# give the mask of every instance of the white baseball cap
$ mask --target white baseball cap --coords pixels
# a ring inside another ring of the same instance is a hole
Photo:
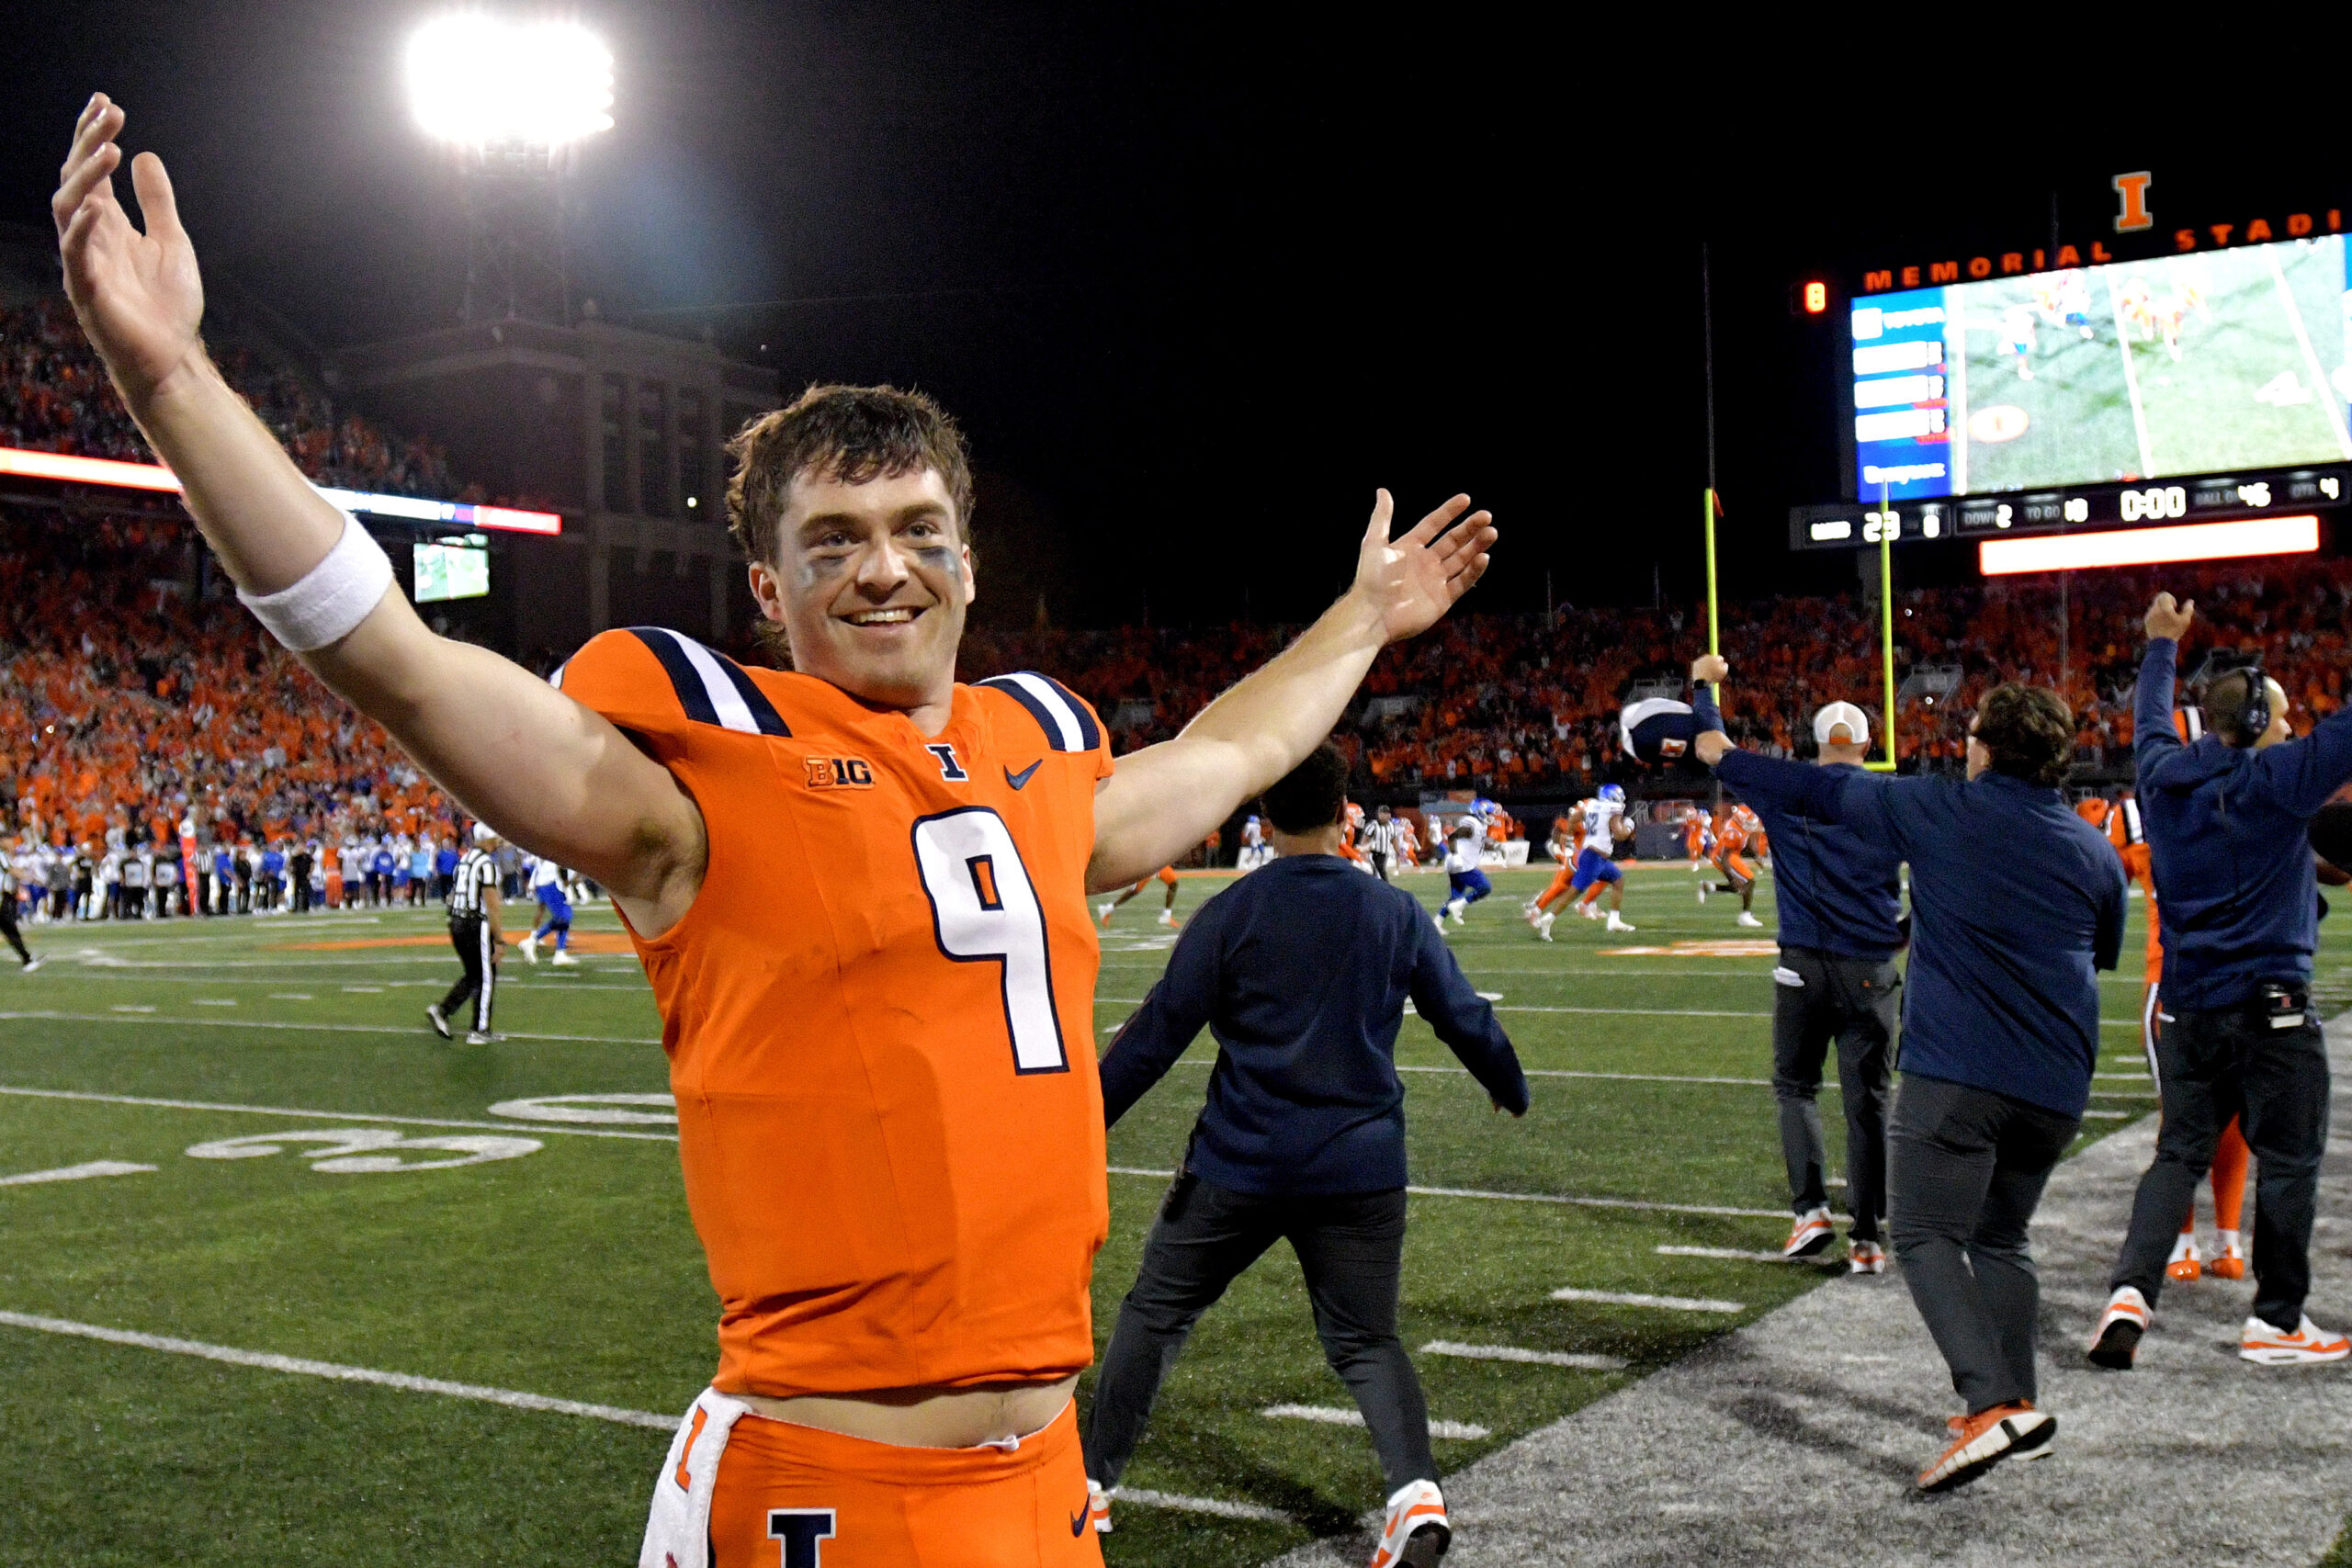
[[[472,827],[471,837],[476,843],[484,843],[497,840],[501,836],[485,822],[476,821]]]
[[[1863,710],[1854,704],[1839,701],[1826,705],[1817,711],[1813,721],[1813,729],[1817,744],[1831,744],[1831,733],[1836,728],[1844,727],[1851,737],[1848,744],[1867,745],[1870,739],[1868,718]]]

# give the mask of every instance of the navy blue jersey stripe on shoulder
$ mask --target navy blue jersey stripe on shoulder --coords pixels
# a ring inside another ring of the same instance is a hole
[[[1064,685],[1051,677],[1041,677],[1067,703],[1080,728],[1084,750],[1092,751],[1101,745],[1101,732],[1088,705]]]
[[[1039,727],[1049,747],[1056,750],[1067,750],[1062,741],[1061,729],[1055,716],[1043,702],[1034,695],[1020,683],[1008,677],[995,677],[978,682],[981,686],[1001,692],[1012,697],[1026,709]]]
[[[678,638],[663,627],[631,627],[628,628],[662,663],[688,718],[715,725],[720,720],[701,677],[686,655]]]
[[[791,731],[773,705],[743,669],[733,661],[714,650],[712,656],[738,693],[761,733],[765,736],[790,738]]]

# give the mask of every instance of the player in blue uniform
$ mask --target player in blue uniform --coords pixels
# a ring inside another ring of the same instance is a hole
[[[1476,819],[1465,818],[1456,828],[1448,842],[1445,863],[1450,884],[1450,895],[1442,913],[1433,918],[1442,931],[1449,915],[1457,928],[1464,924],[1466,907],[1491,895],[1492,886],[1480,865],[1484,834]]]
[[[1571,883],[1579,913],[1594,919],[1600,887],[1608,886],[1610,896],[1606,931],[1629,932],[1636,929],[1622,919],[1623,877],[1612,853],[1620,829],[1626,829],[1624,787],[1615,784],[1603,784],[1596,798],[1584,804],[1584,838]]]
[[[542,857],[534,859],[531,874],[532,893],[543,911],[541,922],[519,945],[527,963],[538,963],[537,944],[552,932],[555,949],[550,962],[557,966],[571,966],[578,963],[567,951],[572,914],[566,890],[564,870],[553,861]]]

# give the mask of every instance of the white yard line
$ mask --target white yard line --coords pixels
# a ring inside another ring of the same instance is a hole
[[[2352,432],[2347,432],[2342,402],[2322,366],[2298,305],[2290,288],[2275,248],[2265,248],[2264,254],[2312,384],[2314,395],[2328,417],[2332,434],[2345,457],[2352,459]]]
[[[1404,1190],[1414,1196],[1554,1204],[1557,1205],[1729,1217],[1787,1219],[1787,1211],[1685,1204],[1621,1198],[1510,1192],[1507,1191],[1415,1186],[1408,1186]],[[1171,1179],[1176,1174],[1173,1170],[1109,1166],[1108,1174],[1160,1179]]]
[[[1756,1262],[1777,1265],[1800,1264],[1815,1267],[1832,1265],[1844,1266],[1846,1258],[1833,1255],[1826,1247],[1822,1253],[1805,1257],[1791,1258],[1778,1252],[1679,1245],[1659,1245],[1655,1249],[1657,1255]]]
[[[2141,479],[2154,479],[2155,473],[2146,420],[2137,381],[2136,369],[2128,330],[2120,313],[2120,299],[2112,274],[2107,279],[2111,318],[2116,326],[2141,462]]]
[[[153,1172],[159,1168],[150,1165],[107,1160],[101,1160],[68,1167],[0,1177],[0,1187],[40,1184]]]
[[[1746,1310],[1746,1303],[1720,1299],[1681,1297],[1566,1288],[1550,1292],[1551,1300],[1565,1302],[1736,1315]]]
[[[1275,1404],[1264,1408],[1260,1414],[1269,1418],[1294,1419],[1335,1426],[1364,1427],[1366,1422],[1359,1410],[1296,1404]],[[1428,1422],[1429,1435],[1435,1439],[1478,1440],[1490,1435],[1488,1428],[1477,1425],[1432,1418]]]
[[[1258,1505],[1190,1496],[1148,1489],[1121,1486],[1111,1489],[1106,1495],[1113,1501],[1237,1520],[1290,1525],[1295,1523],[1290,1516],[1277,1509]]]
[[[1547,1351],[1508,1346],[1480,1345],[1438,1340],[1421,1345],[1420,1354],[1454,1358],[1553,1366],[1600,1372],[1612,1372],[1624,1371],[1629,1364],[1623,1358],[1598,1354]]]
[[[426,1037],[429,1032],[422,1023],[418,1027],[240,1019],[180,1017],[127,1017],[41,1010],[0,1011],[0,1020],[17,1020],[124,1023],[353,1033]],[[512,1032],[503,1035],[507,1041],[600,1043],[659,1046],[662,1042],[656,1039]]]
[[[424,1126],[505,1131],[526,1129],[536,1134],[676,1142],[676,1134],[580,1127],[534,1122],[500,1122],[425,1118],[200,1101],[0,1085],[0,1095],[187,1111],[261,1115],[305,1120],[321,1119]]]
[[[84,1338],[275,1371],[368,1384],[492,1404],[512,1408],[581,1416],[670,1432],[679,1426],[678,1416],[298,1358],[0,1310],[0,1325]]]

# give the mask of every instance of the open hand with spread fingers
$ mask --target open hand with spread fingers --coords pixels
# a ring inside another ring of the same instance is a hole
[[[1385,643],[1415,636],[1435,623],[1480,579],[1489,564],[1488,550],[1498,536],[1489,512],[1470,512],[1470,497],[1458,494],[1430,512],[1405,535],[1392,541],[1388,536],[1394,504],[1388,491],[1378,490],[1370,522],[1363,538],[1352,593],[1378,617]]]
[[[124,111],[102,93],[92,96],[79,118],[52,201],[66,290],[85,332],[134,413],[160,385],[182,368],[205,363],[198,331],[203,310],[203,292],[193,247],[180,223],[170,181],[160,158],[148,152],[133,160],[131,175],[146,231],[135,227],[116,196],[112,177],[123,156],[115,139],[125,126]]]

